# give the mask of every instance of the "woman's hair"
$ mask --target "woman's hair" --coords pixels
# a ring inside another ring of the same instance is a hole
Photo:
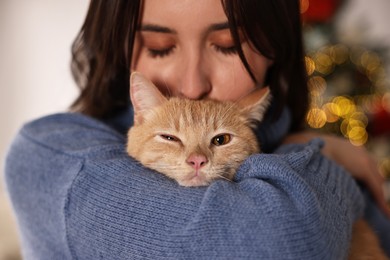
[[[129,106],[129,79],[133,45],[142,6],[142,0],[91,0],[86,19],[72,47],[72,72],[76,82],[81,89],[81,93],[72,105],[72,109],[97,118],[106,118]],[[230,29],[241,59],[248,72],[254,81],[256,72],[251,69],[242,51],[239,36],[239,28],[251,44],[263,55],[274,62],[267,73],[266,82],[270,87],[279,111],[287,104],[291,112],[293,124],[291,130],[296,130],[301,127],[308,107],[308,93],[302,37],[299,0],[221,0],[230,25]]]

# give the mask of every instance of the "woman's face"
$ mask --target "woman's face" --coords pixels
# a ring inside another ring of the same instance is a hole
[[[195,99],[237,100],[249,93],[256,87],[237,54],[228,26],[228,22],[220,0],[144,0],[144,6],[140,28],[136,35],[132,66],[132,71],[139,71],[152,80],[164,94]],[[252,48],[248,42],[242,42],[242,48],[250,66],[256,77],[259,86],[263,85],[267,69],[271,62]]]

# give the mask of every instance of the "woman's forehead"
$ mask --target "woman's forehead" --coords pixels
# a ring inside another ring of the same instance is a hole
[[[188,29],[206,26],[222,24],[228,21],[220,0],[179,0],[181,1],[173,0],[144,0],[144,4],[141,23],[143,24],[158,25],[173,29],[178,28],[184,28]]]

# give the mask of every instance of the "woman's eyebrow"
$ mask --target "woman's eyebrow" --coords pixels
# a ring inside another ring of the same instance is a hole
[[[167,33],[176,34],[176,31],[173,29],[167,27],[154,24],[141,24],[138,29],[140,31],[154,32],[161,33]]]
[[[220,23],[216,23],[209,26],[208,31],[216,31],[228,29],[230,28],[228,22],[224,22]]]
[[[138,29],[140,31],[154,32],[161,33],[168,33],[175,34],[177,33],[176,30],[172,29],[168,27],[163,26],[154,24],[141,24]],[[218,23],[212,24],[208,27],[207,31],[209,32],[222,30],[229,29],[229,25],[228,22],[221,22],[223,23]]]

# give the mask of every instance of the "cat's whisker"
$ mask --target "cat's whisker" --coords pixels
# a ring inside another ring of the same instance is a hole
[[[220,174],[217,174],[218,178],[220,178],[230,182],[234,182],[232,180]]]
[[[169,88],[167,83],[165,79],[163,79],[165,89],[167,90],[168,98],[171,98],[173,95],[171,91],[171,88]]]
[[[150,166],[157,167],[160,169],[173,170],[175,170],[181,167],[179,166],[174,166],[164,165],[154,164]]]
[[[255,98],[243,99],[248,95],[244,95],[234,102],[214,102],[207,100],[202,101],[177,98],[168,98],[167,102],[161,94],[156,91],[152,84],[144,78],[143,87],[137,91],[144,91],[139,95],[131,95],[132,102],[140,106],[137,112],[139,116],[148,116],[147,111],[154,111],[153,116],[148,117],[148,124],[143,124],[141,119],[139,124],[134,126],[129,130],[127,151],[129,155],[140,161],[143,165],[176,180],[180,183],[190,182],[197,183],[210,183],[215,179],[221,179],[231,182],[236,171],[241,162],[250,154],[256,152],[257,140],[251,128],[246,122],[253,119],[249,113],[242,113],[242,109],[250,110],[257,105]],[[216,145],[211,137],[221,134],[221,130],[237,135],[237,141],[225,146],[226,142],[220,143],[221,138]],[[166,88],[165,94],[168,96],[177,93],[172,89],[168,88],[169,79],[163,79],[160,83],[162,88]],[[156,135],[153,127],[161,129],[160,138],[149,138]],[[203,157],[197,155],[202,154],[207,158],[207,164],[204,164]],[[158,105],[161,109],[153,110]],[[218,148],[212,145],[215,144]]]
[[[144,165],[150,168],[157,168],[163,170],[175,170],[180,168],[180,165],[179,164],[175,165],[171,165],[164,163],[165,164],[153,162],[151,164],[147,163]]]

